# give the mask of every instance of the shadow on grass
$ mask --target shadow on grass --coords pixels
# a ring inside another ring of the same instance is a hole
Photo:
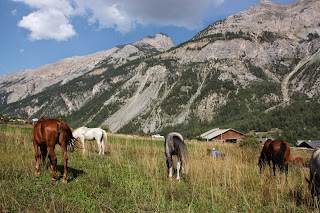
[[[68,167],[68,182],[70,182],[74,180],[78,177],[86,173],[82,170],[77,169],[70,167]],[[62,174],[64,173],[64,166],[62,165],[57,165],[57,171],[58,171]],[[61,176],[57,179],[61,179],[62,177],[62,175]]]

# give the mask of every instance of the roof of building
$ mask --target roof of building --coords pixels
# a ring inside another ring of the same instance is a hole
[[[219,130],[219,128],[215,128],[213,129],[212,129],[200,135],[201,138],[206,138],[204,137],[216,131],[217,130]]]
[[[206,139],[211,139],[216,137],[226,132],[230,131],[230,130],[238,133],[242,135],[244,134],[236,130],[232,129],[228,128],[230,129],[222,129],[216,128],[211,130],[210,130],[200,135],[201,138]]]
[[[315,141],[310,141],[311,140],[307,141],[298,141],[300,142],[296,145],[299,147],[303,147],[314,148],[320,147],[320,142],[319,140]]]

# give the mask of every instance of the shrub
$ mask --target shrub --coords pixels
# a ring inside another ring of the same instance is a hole
[[[239,144],[240,147],[253,148],[258,148],[260,145],[260,143],[257,139],[255,135],[251,133],[250,135],[250,133],[248,134],[243,135],[243,136],[240,141]]]

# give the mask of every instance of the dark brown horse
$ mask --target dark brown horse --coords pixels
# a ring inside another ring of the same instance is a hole
[[[72,132],[70,128],[64,121],[56,119],[49,119],[41,118],[35,125],[33,129],[32,137],[35,154],[35,158],[36,162],[35,171],[36,175],[40,175],[39,168],[39,163],[41,156],[43,165],[48,152],[49,153],[48,157],[50,161],[50,168],[52,171],[52,180],[56,180],[57,172],[57,159],[56,155],[54,151],[56,144],[59,144],[61,148],[63,157],[64,171],[63,178],[63,182],[67,182],[67,159],[68,161],[67,151],[68,147],[72,147],[74,144],[74,139],[72,135]],[[38,152],[40,147],[40,153]]]
[[[266,160],[270,166],[270,162],[271,160],[273,165],[273,169],[274,177],[276,174],[276,167],[279,167],[280,171],[285,171],[285,172],[287,176],[288,170],[288,164],[290,157],[290,147],[288,143],[286,141],[282,140],[275,140],[271,141],[267,140],[265,144],[262,151],[260,156],[259,159],[260,173],[261,171],[264,163]]]

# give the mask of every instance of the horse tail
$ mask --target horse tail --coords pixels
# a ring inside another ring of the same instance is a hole
[[[64,122],[60,122],[58,125],[57,129],[59,134],[60,134],[61,140],[65,140],[67,147],[68,150],[72,150],[75,144],[75,140],[76,140],[73,135],[71,128]]]
[[[106,145],[107,141],[107,132],[106,131],[102,129],[102,136],[101,141],[105,143]]]
[[[181,155],[181,158],[182,164],[185,170],[185,172],[184,170],[185,174],[188,174],[189,168],[189,159],[187,147],[185,143],[179,143]]]
[[[280,144],[280,148],[278,152],[274,155],[274,158],[278,160],[276,161],[283,163],[283,164],[286,163],[285,155],[287,151],[287,147],[286,142],[285,144],[284,142]]]
[[[180,138],[181,142],[185,143],[184,142],[184,139],[182,135],[181,134],[177,132],[173,132],[173,134],[172,132],[173,136],[175,136],[179,138]]]

